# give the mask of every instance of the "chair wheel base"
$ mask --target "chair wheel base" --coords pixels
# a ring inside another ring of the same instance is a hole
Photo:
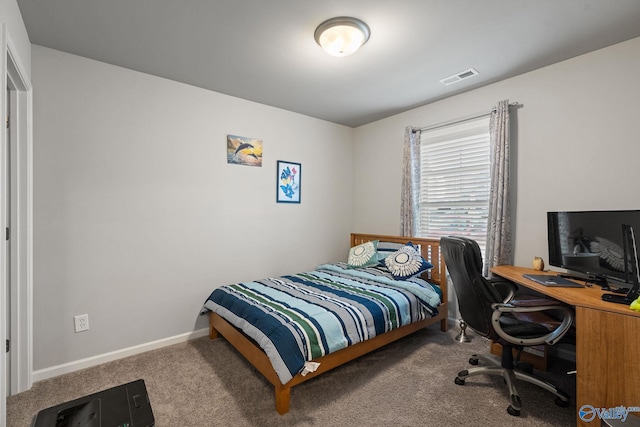
[[[521,411],[512,407],[513,406],[509,406],[507,409],[508,414],[514,416],[520,416]]]
[[[469,360],[469,364],[474,365],[474,366],[479,364],[479,361],[477,357],[471,357]]]
[[[568,407],[569,405],[569,401],[567,400],[565,400],[559,397],[556,397],[554,401],[557,406],[562,407]]]
[[[465,380],[463,379],[458,378],[460,377],[456,377],[455,380],[455,384],[459,385],[463,385],[465,384]]]

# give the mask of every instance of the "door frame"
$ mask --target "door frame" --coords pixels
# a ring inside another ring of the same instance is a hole
[[[11,239],[11,283],[7,283],[6,275],[0,273],[0,291],[3,301],[0,305],[0,319],[6,319],[4,296],[9,285],[11,292],[11,324],[10,337],[5,337],[6,333],[5,328],[0,328],[0,342],[4,346],[5,339],[11,339],[11,390],[6,390],[6,381],[0,381],[0,421],[3,426],[6,422],[6,396],[29,390],[32,386],[33,356],[33,318],[32,314],[33,300],[33,137],[32,133],[33,115],[33,98],[31,82],[19,57],[18,52],[8,31],[6,23],[0,25],[0,74],[3,86],[0,105],[0,117],[6,117],[6,88],[10,89],[11,94],[10,141],[5,141],[7,132],[0,132],[2,146],[7,143],[11,144],[13,165],[11,189],[14,195],[11,211],[12,218]],[[5,204],[7,195],[2,187],[0,197],[0,230],[4,230],[7,223]],[[6,245],[0,245],[0,264],[5,268],[7,264]],[[0,370],[6,367],[6,353],[0,350]],[[4,165],[4,150],[0,150],[0,168]]]

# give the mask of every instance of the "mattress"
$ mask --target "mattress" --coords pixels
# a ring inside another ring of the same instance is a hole
[[[204,304],[204,311],[214,311],[258,344],[269,358],[282,384],[286,384],[295,375],[307,369],[313,370],[311,362],[315,359],[406,325],[437,314],[442,295],[438,286],[416,277],[397,281],[384,267],[376,266],[354,269],[343,263],[322,264],[312,271],[222,286],[215,289]]]

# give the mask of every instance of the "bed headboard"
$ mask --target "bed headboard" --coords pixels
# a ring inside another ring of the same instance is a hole
[[[434,267],[422,275],[423,278],[431,282],[439,285],[443,294],[443,303],[446,304],[448,300],[447,292],[448,288],[446,280],[446,267],[443,255],[440,250],[440,240],[433,238],[426,238],[399,236],[382,235],[372,234],[351,233],[351,247],[370,241],[376,240],[395,243],[405,244],[411,242],[416,245],[420,245],[421,251],[423,258],[431,263]]]

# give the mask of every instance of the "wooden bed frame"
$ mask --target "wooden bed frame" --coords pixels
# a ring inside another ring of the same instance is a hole
[[[443,303],[438,307],[439,315],[421,321],[404,326],[314,360],[320,364],[317,370],[304,376],[298,374],[285,384],[281,383],[265,352],[249,338],[217,314],[210,312],[210,338],[214,339],[221,335],[230,343],[260,372],[272,383],[275,389],[275,399],[276,411],[281,415],[289,412],[290,402],[290,395],[292,387],[395,341],[436,322],[440,321],[440,327],[441,331],[447,331],[448,302],[446,279],[446,268],[443,256],[440,251],[439,239],[415,238],[368,234],[361,234],[351,233],[351,247],[369,241],[375,240],[398,243],[405,243],[410,242],[421,245],[422,256],[435,266],[422,277],[441,286],[443,297]]]

